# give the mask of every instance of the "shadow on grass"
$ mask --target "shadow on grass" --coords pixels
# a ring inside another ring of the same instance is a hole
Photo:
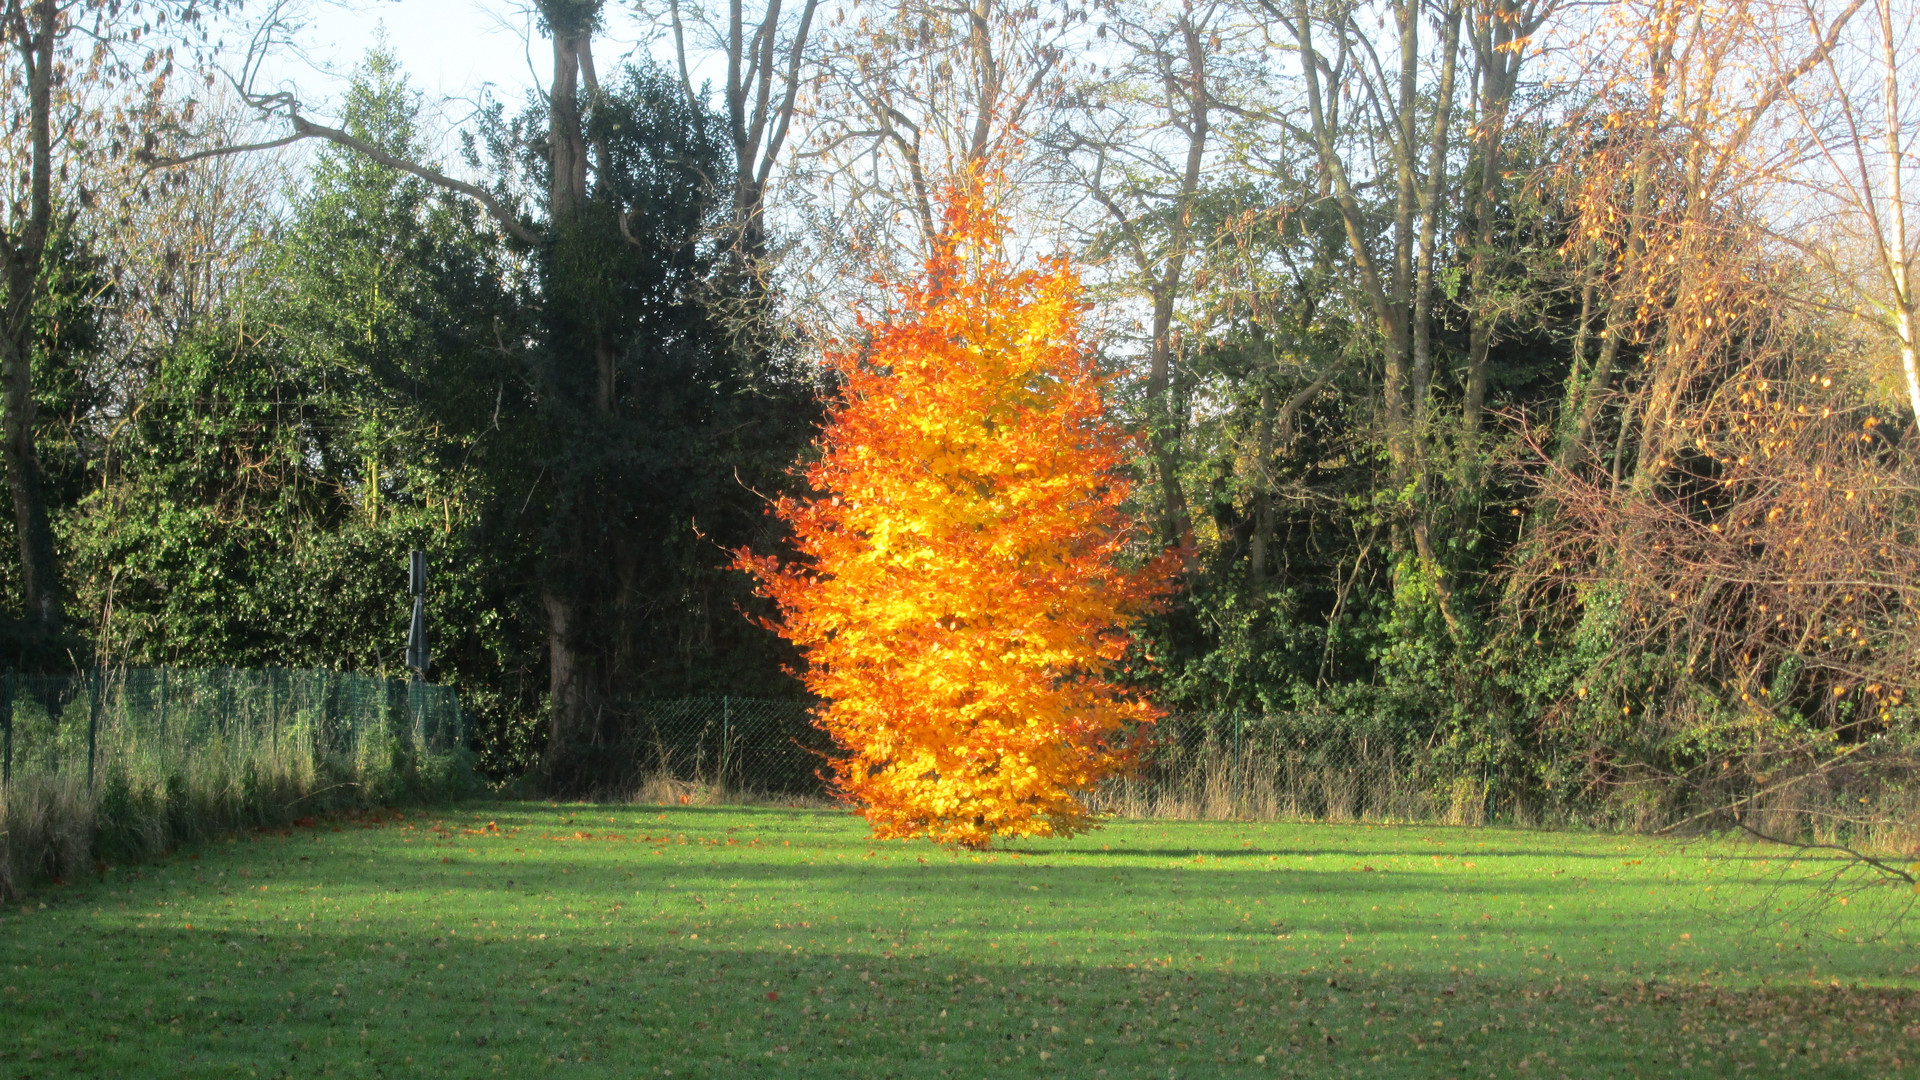
[[[487,808],[474,820],[414,814],[411,834],[326,829],[207,849],[205,861],[173,860],[161,880],[100,882],[0,925],[0,1077],[169,1076],[697,1077],[1150,1077],[1728,1076],[1759,1069],[1802,1077],[1886,1077],[1912,1072],[1920,999],[1913,990],[1755,967],[1768,943],[1734,938],[1707,948],[1676,943],[1672,922],[1598,917],[1528,923],[1506,909],[1488,926],[1466,920],[1484,900],[1527,901],[1529,919],[1570,886],[1530,867],[1525,879],[1240,865],[1126,866],[1088,849],[1036,852],[1047,858],[918,857],[912,846],[878,846],[808,812],[675,810],[666,824],[635,808]],[[753,846],[744,819],[790,840],[832,831],[830,847]],[[1372,850],[1325,852],[1348,862],[1389,857]],[[1859,972],[1888,956],[1860,954]]]
[[[520,940],[415,935],[399,924],[294,938],[226,929],[143,933],[108,944],[75,940],[43,943],[44,976],[13,995],[0,1067],[8,1077],[298,1075],[631,1077],[636,1075],[849,1077],[1368,1075],[1387,1078],[1526,1073],[1583,1077],[1720,1077],[1790,1062],[1795,1077],[1889,1077],[1911,1067],[1914,991],[1835,986],[1729,988],[1659,980],[1580,981],[1386,969],[1251,973],[1144,964],[998,963],[944,956],[824,949],[801,953],[562,935]],[[141,970],[133,953],[166,957],[163,968]]]

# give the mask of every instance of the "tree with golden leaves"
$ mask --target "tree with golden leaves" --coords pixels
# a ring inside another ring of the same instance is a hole
[[[1155,719],[1155,710],[1112,681],[1129,640],[1128,625],[1166,590],[1170,560],[1128,568],[1135,531],[1125,511],[1132,440],[1107,420],[1102,397],[1107,382],[1080,336],[1081,286],[1064,259],[1022,272],[1006,261],[1003,223],[976,186],[948,196],[942,232],[920,280],[899,288],[887,319],[864,324],[867,341],[828,355],[844,386],[806,473],[813,495],[779,500],[774,511],[793,527],[799,558],[790,562],[741,550],[736,558],[781,611],[776,629],[806,651],[808,688],[825,701],[817,719],[843,752],[833,762],[836,793],[860,807],[879,837],[911,836],[981,848],[997,836],[1072,835],[1094,824],[1084,796],[1128,763],[1127,736]]]

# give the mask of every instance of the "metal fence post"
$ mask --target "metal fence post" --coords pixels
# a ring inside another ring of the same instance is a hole
[[[1233,714],[1234,734],[1233,763],[1232,767],[1233,795],[1236,811],[1239,809],[1245,797],[1246,787],[1246,764],[1243,757],[1243,737],[1247,722],[1237,710]]]
[[[231,736],[233,695],[232,678],[232,667],[218,669],[218,688],[216,692],[218,700],[218,718],[221,743],[229,758],[230,764],[236,752],[235,743]]]
[[[328,757],[331,763],[340,756],[341,746],[340,728],[341,708],[339,696],[343,688],[342,683],[343,677],[337,672],[328,671],[321,674],[323,700],[321,713],[323,726],[326,733]],[[354,733],[350,728],[347,733],[347,752],[351,755],[352,748],[351,743]]]
[[[417,674],[407,682],[406,690],[407,698],[406,715],[408,743],[416,759],[424,753],[426,741],[425,730],[426,685],[421,677]]]
[[[100,668],[96,665],[91,671],[90,688],[87,772],[87,785],[90,793],[94,785],[98,725],[101,711],[101,695],[102,677]]]

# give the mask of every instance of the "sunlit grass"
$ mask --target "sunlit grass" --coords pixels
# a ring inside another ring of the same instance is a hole
[[[1122,822],[1089,837],[976,855],[867,839],[858,820],[830,811],[511,804],[260,834],[187,851],[159,866],[125,867],[0,910],[0,1076],[450,1076],[1156,1077],[1273,1076],[1892,1076],[1920,1074],[1920,960],[1901,926],[1871,945],[1848,940],[1889,928],[1892,889],[1827,904],[1784,878],[1778,851],[1605,836],[1435,827]]]

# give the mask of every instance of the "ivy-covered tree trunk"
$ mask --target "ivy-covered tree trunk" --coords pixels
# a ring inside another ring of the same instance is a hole
[[[542,591],[549,641],[549,731],[543,766],[549,779],[564,782],[568,755],[584,741],[591,716],[591,688],[579,638],[589,570],[587,561],[598,503],[584,493],[576,470],[556,469],[556,495]],[[583,63],[591,71],[592,30],[600,14],[598,0],[543,0],[540,10],[552,36],[554,68],[548,97],[549,247],[576,247],[592,226],[587,214],[588,148],[581,109],[580,80]],[[592,413],[605,418],[613,411],[613,359],[602,328],[590,325],[591,304],[570,303],[550,311],[553,354],[548,358],[546,395],[558,412],[566,443],[577,438],[586,403],[579,367],[590,369]],[[578,264],[569,251],[548,251],[549,273],[560,279]],[[549,290],[567,287],[563,281],[550,281]]]

